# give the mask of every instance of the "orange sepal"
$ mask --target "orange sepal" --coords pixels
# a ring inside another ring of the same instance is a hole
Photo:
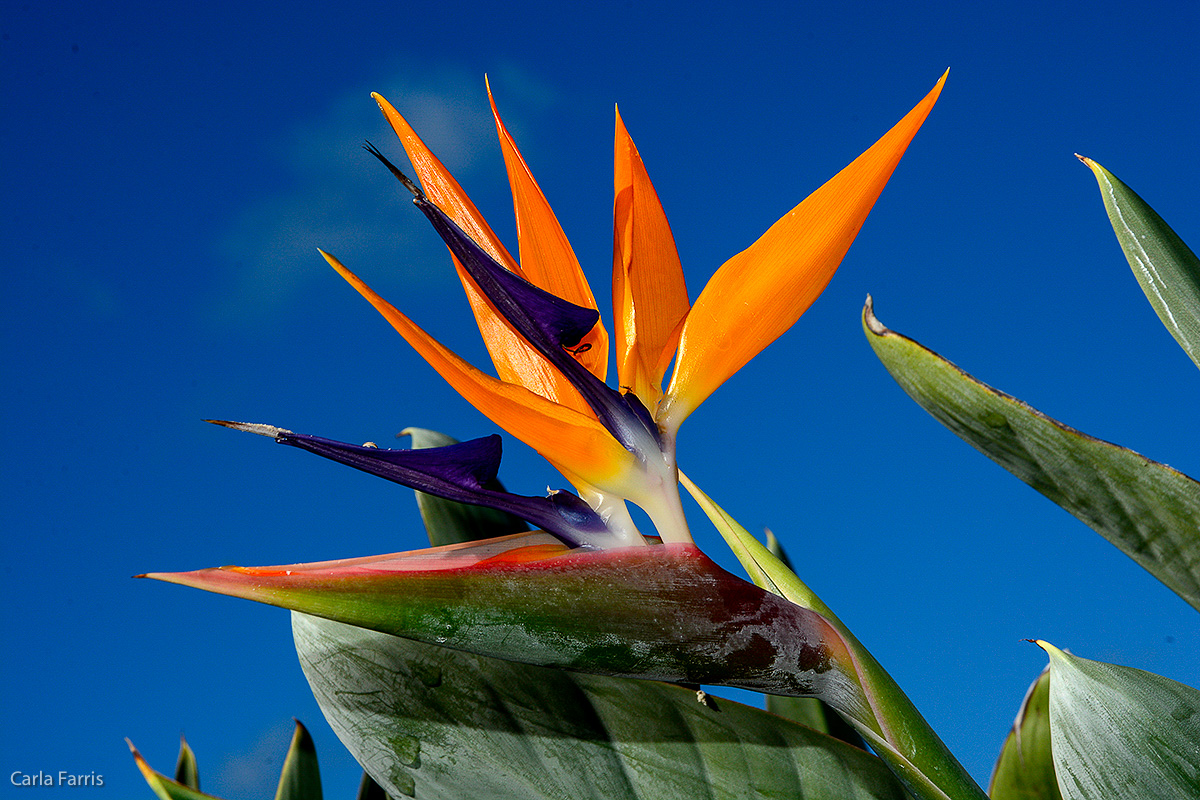
[[[683,329],[674,373],[658,422],[671,431],[728,378],[795,323],[827,285],[910,142],[936,102],[947,76],[947,71],[928,95],[881,139],[782,218],[746,250],[727,261],[710,280],[690,312]]]
[[[617,442],[595,418],[553,402],[518,385],[496,379],[475,368],[433,338],[376,293],[334,257],[321,251],[327,262],[382,314],[407,341],[457,392],[499,426],[535,449],[552,463],[564,465],[590,483],[603,487],[624,486],[623,481],[637,470],[634,456]]]
[[[683,273],[675,243],[668,221],[636,147],[629,135],[618,110],[614,146],[614,212],[613,305],[614,309],[617,364],[620,385],[631,388],[649,409],[654,410],[662,392],[662,379],[677,344],[682,323],[690,307]]]
[[[426,196],[496,260],[511,271],[523,275],[521,270],[456,180],[393,106],[379,94],[371,93],[383,114],[399,138],[419,178]]]
[[[488,94],[512,191],[521,263],[525,278],[539,287],[574,304],[595,310],[597,305],[592,292],[568,240],[550,206],[500,117],[489,84]],[[579,361],[602,381],[606,378],[608,351],[608,336],[602,323],[598,323],[579,343],[586,349],[576,348]]]
[[[499,314],[455,258],[450,254],[477,322],[482,337],[501,380],[521,385],[546,398],[585,413],[589,407],[572,385]],[[379,94],[373,93],[373,97],[403,145],[427,196],[478,244],[507,269],[523,277],[527,277],[505,248],[460,185],[393,106]]]

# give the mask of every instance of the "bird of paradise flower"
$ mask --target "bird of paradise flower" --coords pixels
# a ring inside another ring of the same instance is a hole
[[[924,100],[872,147],[772,226],[760,239],[719,268],[692,306],[668,221],[639,154],[618,113],[615,136],[613,298],[619,391],[605,385],[609,344],[592,292],[566,237],[492,101],[492,108],[512,189],[521,259],[512,258],[458,183],[389,102],[373,95],[410,157],[423,188],[411,182],[372,145],[367,146],[403,182],[449,248],[499,378],[490,377],[445,348],[327,252],[322,255],[458,391],[498,425],[535,448],[564,474],[608,528],[609,538],[563,535],[572,544],[632,545],[644,542],[623,505],[627,499],[644,508],[664,542],[691,542],[679,501],[675,442],[680,424],[722,383],[793,324],[827,285],[905,150],[940,94],[944,77]],[[376,452],[359,454],[366,464],[397,457]],[[665,393],[661,383],[674,356],[675,369]],[[308,440],[289,433],[283,440],[295,445]],[[275,428],[239,425],[273,435]],[[475,496],[494,505],[500,498]]]
[[[911,789],[923,786],[922,762],[953,764],[951,781],[978,790],[899,691],[833,614],[788,573],[784,580],[750,542],[736,545],[770,592],[724,572],[693,545],[677,488],[682,481],[727,536],[741,529],[677,470],[676,437],[682,422],[720,385],[796,322],[828,284],[900,159],[938,99],[947,75],[882,138],[718,269],[694,303],[690,303],[671,229],[636,146],[617,115],[614,159],[613,306],[618,390],[607,385],[609,335],[599,317],[594,296],[565,235],[489,95],[513,195],[520,258],[514,260],[458,183],[390,102],[373,95],[414,165],[418,186],[371,144],[366,147],[398,178],[448,247],[498,376],[480,371],[438,342],[327,252],[321,254],[455,390],[504,430],[535,448],[577,489],[529,498],[491,488],[500,461],[499,436],[424,450],[393,450],[347,444],[264,424],[214,421],[224,426],[259,433],[430,494],[506,511],[533,523],[540,531],[398,554],[276,567],[231,567],[145,576],[252,599],[393,634],[501,658],[613,675],[738,686],[781,694],[819,696],[847,716]],[[644,509],[658,537],[643,536],[628,513],[627,500]],[[672,359],[676,367],[666,388],[661,387]]]

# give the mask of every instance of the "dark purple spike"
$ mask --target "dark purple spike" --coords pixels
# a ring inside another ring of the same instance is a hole
[[[291,445],[416,490],[457,502],[491,508],[515,515],[554,535],[571,547],[601,548],[612,542],[612,535],[600,516],[578,497],[568,492],[558,492],[549,497],[528,497],[487,488],[487,484],[495,479],[501,458],[501,436],[494,435],[442,447],[407,450],[383,449],[368,445],[358,446],[265,425],[209,420],[215,424],[272,437],[279,443]]]
[[[598,311],[576,305],[542,289],[504,268],[424,195],[422,191],[368,141],[363,147],[382,162],[414,196],[414,202],[426,215],[445,242],[501,313],[536,347],[559,351],[565,347],[574,347],[595,325],[599,319]]]
[[[599,317],[598,312],[572,304],[535,286],[502,266],[497,262],[435,205],[422,196],[413,201],[426,215],[446,243],[483,292],[526,340],[569,379],[604,426],[628,449],[636,453],[642,451],[638,429],[650,433],[656,450],[661,448],[657,425],[630,410],[621,394],[600,380],[573,357],[565,348],[574,347],[592,328]]]
[[[277,442],[292,445],[409,487],[461,502],[470,502],[466,496],[483,489],[484,485],[496,477],[501,457],[501,437],[497,434],[442,447],[413,450],[383,449],[369,445],[357,446],[319,437],[289,432],[279,433],[275,438]],[[450,491],[462,496],[447,496]]]
[[[564,360],[576,363],[562,348],[576,346],[600,319],[597,311],[576,305],[542,289],[503,267],[434,204],[423,198],[416,198],[415,203],[428,217],[436,230],[475,281],[497,308],[530,343],[554,362]]]
[[[368,142],[365,148],[381,161],[414,196],[414,203],[425,215],[464,268],[497,309],[527,341],[567,377],[580,393],[602,424],[628,449],[644,458],[647,440],[657,449],[662,449],[657,426],[646,414],[632,413],[620,394],[600,380],[575,359],[566,349],[573,347],[593,328],[599,318],[598,312],[573,304],[534,285],[503,267],[439,208],[426,197],[422,191],[372,145]]]

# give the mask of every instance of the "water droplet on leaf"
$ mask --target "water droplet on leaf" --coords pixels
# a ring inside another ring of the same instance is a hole
[[[408,797],[415,797],[415,780],[409,773],[398,770],[394,770],[391,776],[391,783],[396,790]]]
[[[420,764],[420,742],[416,737],[401,735],[391,740],[392,748],[400,763],[409,768],[417,768]]]

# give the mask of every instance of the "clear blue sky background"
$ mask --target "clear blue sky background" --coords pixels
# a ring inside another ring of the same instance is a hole
[[[88,797],[148,797],[121,740],[128,735],[158,768],[172,768],[181,730],[198,750],[205,789],[229,797],[271,797],[294,714],[315,734],[330,798],[352,797],[360,773],[322,719],[295,660],[285,611],[129,577],[145,571],[312,560],[412,549],[423,537],[409,491],[266,441],[202,424],[207,416],[259,421],[350,441],[384,441],[409,424],[469,437],[493,433],[317,256],[327,248],[463,355],[487,363],[442,244],[360,144],[365,137],[399,153],[368,92],[385,93],[450,166],[497,229],[512,243],[511,202],[484,95],[483,74],[591,278],[606,315],[611,257],[611,136],[617,102],[673,223],[693,299],[715,268],[876,139],[952,68],[946,89],[826,293],[796,327],[720,390],[682,429],[680,465],[748,528],[772,527],[802,574],[892,672],[972,773],[983,783],[1025,688],[1046,660],[1025,638],[1042,637],[1077,653],[1200,684],[1197,615],[1098,536],[942,429],[899,390],[863,341],[858,313],[869,291],[881,320],[1062,421],[1198,476],[1200,376],[1148,309],[1109,229],[1092,175],[1071,154],[1089,154],[1137,189],[1195,248],[1200,241],[1195,3],[929,3],[907,10],[894,3],[288,3],[5,3],[0,8],[0,153],[6,274],[0,317],[4,429],[0,795],[9,796],[11,771],[102,773],[106,786]],[[562,480],[522,444],[509,439],[502,478],[528,494]],[[694,516],[701,545],[736,569],[700,514]]]

